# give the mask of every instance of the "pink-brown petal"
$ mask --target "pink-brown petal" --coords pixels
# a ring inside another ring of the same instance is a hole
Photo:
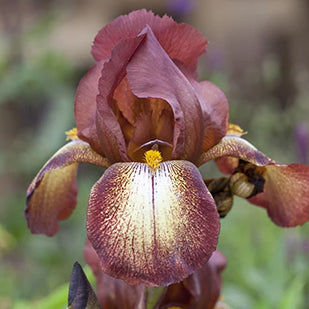
[[[281,165],[277,164],[272,164],[267,166],[266,166],[264,190],[265,191],[248,200],[251,202],[266,208],[269,216],[277,225],[285,227],[290,227],[303,224],[309,220],[309,166],[302,164]]]
[[[282,165],[272,160],[265,155],[248,142],[239,136],[233,135],[227,135],[215,146],[203,154],[197,163],[202,164],[212,159],[228,156],[238,158],[251,163],[257,166],[265,166],[266,171],[262,174],[265,180],[263,192],[249,199],[250,202],[266,208],[269,216],[277,225],[287,227],[299,225],[303,224],[309,220],[309,167],[305,165],[301,164]],[[222,164],[223,170],[226,171],[236,165],[234,160],[225,159],[218,165]]]
[[[171,59],[176,59],[181,62],[187,67],[194,72],[196,71],[197,60],[199,56],[205,52],[205,47],[207,43],[206,39],[202,36],[200,32],[190,25],[184,24],[178,24],[171,18],[167,16],[160,17],[155,15],[151,11],[147,11],[143,9],[131,13],[117,18],[100,30],[95,39],[92,51],[93,56],[97,60],[107,59],[109,57],[114,46],[116,46],[121,39],[132,38],[137,36],[147,24],[152,29],[160,44],[164,49]]]
[[[97,103],[96,124],[98,136],[105,155],[113,162],[126,161],[130,161],[127,152],[127,147],[125,139],[118,120],[113,109],[113,95],[116,88],[124,78],[127,64],[130,59],[145,37],[145,35],[141,35],[131,39],[121,40],[113,49],[110,59],[104,65],[99,83],[99,89],[100,93],[97,97]]]
[[[99,141],[96,126],[96,111],[97,107],[96,98],[99,93],[99,80],[104,63],[103,61],[100,61],[95,64],[81,80],[78,86],[76,94],[75,101],[74,110],[76,123],[79,137],[90,144],[93,149],[94,149],[102,155],[104,155],[102,148]]]
[[[226,134],[228,128],[229,108],[227,99],[223,92],[216,86],[210,82],[206,81],[198,82],[192,79],[191,82],[196,91],[202,109],[204,125],[205,125],[203,136],[203,153],[218,143]]]
[[[210,149],[201,155],[197,162],[197,167],[211,160],[226,156],[235,157],[251,163],[258,166],[264,166],[274,162],[273,160],[269,159],[266,155],[259,151],[251,144],[247,141],[238,136],[232,135],[226,135],[220,142]],[[229,162],[228,161],[223,163],[225,164],[224,168],[228,170],[228,166],[226,166]],[[235,162],[232,161],[229,163],[234,164]]]
[[[123,280],[114,278],[104,273],[101,269],[99,259],[97,254],[93,248],[89,240],[87,238],[84,250],[84,257],[86,262],[91,268],[93,273],[96,278],[97,292],[97,296],[103,308],[140,309],[146,309],[146,290],[144,285],[131,286],[124,282]]]
[[[133,93],[138,97],[143,98],[159,98],[168,102],[173,110],[174,118],[174,138],[173,145],[174,147],[172,157],[174,159],[184,159],[194,162],[201,152],[202,146],[204,124],[203,121],[201,107],[196,95],[195,91],[190,82],[169,57],[161,46],[150,28],[147,25],[142,32],[146,34],[146,38],[135,53],[127,67],[127,77]]]
[[[89,144],[79,140],[74,140],[63,147],[47,162],[34,179],[27,190],[27,203],[25,209],[25,215],[27,219],[28,226],[32,233],[42,233],[51,236],[57,233],[59,229],[59,225],[58,220],[67,219],[75,208],[76,202],[77,189],[76,178],[77,168],[79,162],[86,162],[106,167],[110,165],[107,160],[90,148]]]
[[[185,278],[207,261],[216,247],[219,230],[219,219],[214,200],[207,189],[197,168],[191,163],[187,161],[167,161],[160,164],[157,170],[153,171],[149,166],[143,163],[117,163],[108,168],[102,177],[93,187],[90,195],[87,224],[88,237],[99,257],[103,271],[114,277],[124,279],[128,284],[166,285],[180,281]]]

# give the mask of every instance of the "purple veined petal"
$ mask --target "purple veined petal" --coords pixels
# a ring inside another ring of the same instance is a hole
[[[25,209],[25,214],[28,224],[28,226],[32,233],[42,233],[51,236],[57,233],[59,229],[59,225],[58,221],[65,219],[70,216],[76,205],[77,186],[76,182],[76,178],[78,163],[85,162],[101,166],[108,167],[110,164],[107,159],[95,152],[87,143],[80,140],[74,140],[63,147],[47,162],[34,179],[27,190],[27,203]]]
[[[183,280],[207,261],[216,247],[220,224],[214,200],[207,189],[197,168],[191,163],[187,161],[165,161],[154,171],[147,165],[143,163],[117,163],[108,168],[102,177],[94,186],[90,195],[87,224],[88,237],[99,257],[103,271],[116,278],[120,278],[130,284],[137,284],[142,283],[154,286],[171,284]]]

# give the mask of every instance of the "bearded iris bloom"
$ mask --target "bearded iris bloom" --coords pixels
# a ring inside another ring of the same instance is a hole
[[[220,226],[218,210],[221,203],[237,194],[265,208],[273,221],[280,226],[297,226],[309,220],[309,167],[301,164],[282,165],[270,159],[241,137],[242,133],[237,126],[228,126],[228,105],[226,97],[220,89],[208,81],[197,82],[197,59],[205,50],[207,42],[197,30],[187,24],[178,24],[166,16],[161,18],[143,9],[118,18],[100,30],[94,41],[92,52],[96,62],[79,84],[75,102],[75,117],[77,130],[68,133],[72,140],[59,150],[44,166],[29,186],[25,213],[31,232],[52,236],[60,230],[58,221],[68,217],[75,207],[77,194],[76,177],[78,163],[85,162],[108,168],[91,190],[87,215],[87,231],[89,240],[98,255],[102,271],[133,285],[141,283],[152,286],[166,285],[182,281],[207,262],[216,248]],[[201,176],[198,167],[215,158],[221,171],[231,174],[219,189]]]

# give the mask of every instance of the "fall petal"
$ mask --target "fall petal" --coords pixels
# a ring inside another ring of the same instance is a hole
[[[280,165],[273,164],[266,167],[264,190],[265,191],[248,200],[251,202],[266,208],[269,216],[277,225],[285,227],[290,227],[303,224],[309,220],[309,166],[302,164]]]
[[[200,103],[197,98],[194,89],[189,81],[173,62],[160,45],[153,33],[151,29],[147,26],[143,31],[146,35],[145,39],[133,56],[127,67],[127,77],[133,93],[138,97],[143,98],[159,98],[168,102],[173,110],[175,124],[174,129],[173,154],[172,158],[180,158],[192,161],[197,160],[197,155],[201,152],[203,128],[204,128]]]
[[[98,61],[109,57],[113,48],[121,39],[132,38],[137,36],[147,24],[152,29],[159,42],[171,59],[176,59],[182,63],[191,70],[195,72],[198,57],[205,52],[205,47],[207,43],[206,39],[201,34],[201,33],[191,26],[186,24],[178,24],[171,18],[166,15],[162,17],[156,16],[151,12],[147,12],[146,10],[139,10],[126,15],[120,16],[100,30],[95,39],[92,51],[94,58]]]
[[[230,135],[226,135],[219,143],[207,151],[203,153],[199,159],[198,158],[197,165],[199,166],[211,160],[226,156],[235,157],[251,163],[258,166],[264,166],[274,162],[261,152],[257,150],[254,146],[244,139],[238,136]],[[228,169],[228,160],[224,164],[224,169]],[[235,162],[231,160],[230,164],[234,164]]]
[[[98,139],[95,120],[96,120],[96,98],[99,93],[98,82],[101,76],[101,72],[103,68],[104,62],[100,61],[95,64],[81,80],[77,89],[74,108],[75,116],[78,132],[79,137],[87,142],[98,152],[103,155],[103,151],[101,147],[100,143]]]
[[[90,148],[89,144],[79,140],[75,140],[67,144],[58,151],[44,166],[31,183],[27,191],[27,204],[25,210],[25,215],[27,219],[29,227],[32,233],[42,233],[52,237],[59,229],[58,221],[67,218],[72,212],[76,204],[76,198],[77,192],[76,177],[78,162],[86,162],[106,167],[110,165],[108,161]]]
[[[99,89],[100,93],[97,97],[97,102],[96,125],[98,134],[104,153],[112,162],[123,161],[129,161],[129,159],[126,148],[126,144],[124,136],[117,118],[113,109],[113,94],[116,88],[125,77],[125,70],[128,62],[138,47],[144,39],[145,35],[140,35],[139,37],[131,39],[121,40],[113,50],[110,59],[104,65],[99,82]]]
[[[118,163],[111,166],[94,186],[90,195],[87,224],[88,236],[99,257],[103,271],[117,278],[121,278],[130,284],[144,283],[150,285],[165,285],[182,280],[207,261],[216,246],[219,229],[219,222],[218,215],[214,201],[206,187],[197,168],[192,163],[185,161],[168,161],[160,164],[159,168],[154,171],[147,165],[142,163]]]
[[[111,308],[134,309],[146,309],[146,293],[144,285],[131,286],[125,283],[123,280],[114,278],[108,275],[103,272],[100,266],[99,259],[97,254],[90,243],[88,239],[87,239],[84,250],[84,256],[85,260],[92,270],[96,278],[97,292],[97,296],[103,308]]]

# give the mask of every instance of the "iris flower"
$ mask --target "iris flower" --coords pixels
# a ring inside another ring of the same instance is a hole
[[[52,236],[60,230],[58,221],[69,217],[75,207],[77,194],[76,177],[78,163],[85,162],[108,168],[91,189],[87,214],[87,235],[99,258],[102,270],[113,277],[122,279],[131,285],[142,284],[153,286],[166,285],[182,281],[205,264],[216,249],[220,226],[219,213],[224,205],[229,204],[234,195],[239,195],[266,209],[271,219],[279,226],[297,226],[309,220],[309,167],[301,164],[282,165],[270,159],[244,139],[239,128],[228,124],[228,102],[223,92],[209,81],[197,81],[197,61],[199,56],[205,52],[207,41],[198,31],[189,25],[176,23],[168,16],[159,17],[143,9],[117,18],[99,31],[92,47],[92,54],[96,62],[80,82],[77,91],[74,110],[77,129],[67,133],[72,140],[57,152],[44,166],[29,186],[27,193],[26,218],[31,232]],[[221,171],[231,174],[221,181],[203,180],[198,167],[215,158]]]

